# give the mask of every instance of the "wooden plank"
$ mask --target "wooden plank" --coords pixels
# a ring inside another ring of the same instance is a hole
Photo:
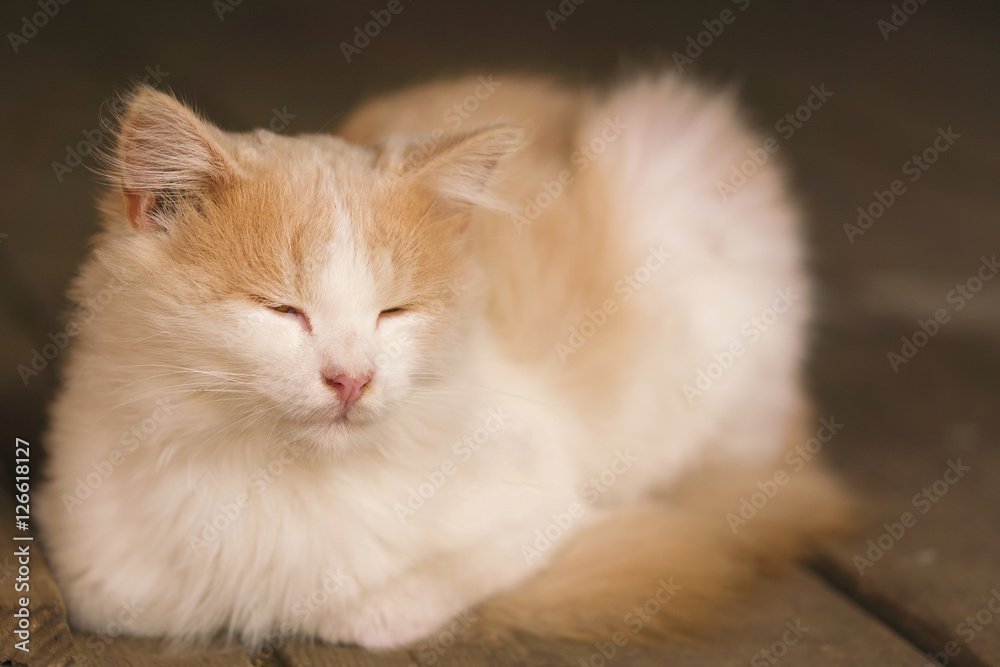
[[[73,643],[67,623],[65,607],[37,541],[15,541],[14,537],[34,536],[31,532],[23,532],[16,529],[12,499],[0,492],[0,555],[0,607],[0,661],[8,661],[14,665],[44,665],[58,667],[71,663],[74,655]],[[17,649],[15,645],[22,638],[14,638],[20,619],[14,616],[21,608],[19,602],[22,597],[28,597],[29,633],[28,652]],[[20,571],[21,565],[16,551],[24,548],[28,549],[27,575]],[[14,586],[28,586],[28,591],[17,591]],[[4,470],[6,478],[13,479],[8,470]],[[39,473],[35,471],[31,479],[39,479]],[[14,454],[12,442],[10,454]]]
[[[277,649],[276,654],[281,664],[291,667],[409,667],[413,662],[411,655],[406,649],[375,651],[370,651],[354,646],[338,646],[314,642],[296,641]]]
[[[923,660],[917,651],[887,628],[859,610],[847,600],[831,591],[813,575],[799,570],[780,580],[767,582],[755,590],[751,598],[720,614],[720,619],[725,619],[717,630],[697,642],[672,642],[652,648],[624,647],[612,660],[639,667],[656,667],[666,664],[682,667],[709,665],[724,667],[731,666],[784,664],[817,666],[836,665],[870,666],[899,665],[922,666]],[[544,664],[601,667],[602,649],[610,654],[606,641],[603,647],[592,645],[564,645],[549,655],[559,657],[559,662],[538,662]]]
[[[405,651],[373,653],[354,648],[323,645],[293,645],[279,654],[285,664],[292,666],[379,667],[413,666],[457,667],[471,665],[547,667],[618,664],[640,667],[719,665],[769,665],[772,658],[790,664],[822,666],[842,665],[881,667],[888,664],[918,667],[924,663],[919,652],[810,573],[798,568],[785,578],[764,583],[748,599],[723,614],[733,620],[700,641],[688,643],[673,641],[646,648],[630,645],[616,646],[611,638],[594,644],[553,641],[524,637],[499,644],[476,643],[429,641]]]
[[[827,576],[926,651],[953,665],[1000,665],[1000,486],[995,479],[1000,466],[1000,387],[1000,357],[994,345],[941,332],[894,374],[885,354],[901,346],[900,336],[912,336],[914,325],[908,322],[866,335],[861,330],[833,345],[823,357],[825,404],[846,423],[843,432],[830,447],[831,456],[859,492],[863,527],[858,537],[833,548],[819,567]]]
[[[187,649],[174,649],[164,642],[156,639],[77,633],[72,635],[77,651],[76,667],[132,667],[138,665],[145,667],[251,667],[253,664],[241,649],[230,647]]]
[[[830,273],[850,284],[859,269],[891,265],[923,275],[965,269],[957,248],[995,250],[997,190],[988,188],[997,161],[996,86],[983,86],[974,71],[988,72],[999,54],[985,20],[973,26],[965,15],[941,16],[947,5],[927,4],[886,44],[874,23],[888,14],[889,6],[763,7],[755,3],[697,63],[714,72],[746,69],[749,93],[772,106],[760,110],[761,121],[770,121],[799,102],[803,88],[828,74],[838,97],[785,147],[805,175],[811,199],[833,202],[839,211],[816,230]],[[824,571],[925,646],[929,638],[940,649],[960,633],[957,625],[983,608],[996,581],[998,497],[989,473],[996,468],[996,365],[987,349],[966,350],[939,337],[896,377],[883,377],[884,354],[913,328],[889,332],[866,351],[856,343],[821,361],[828,375],[837,373],[824,401],[848,426],[829,449],[862,493],[865,526],[859,539],[834,552]],[[335,82],[317,93],[309,77],[288,79],[289,61],[263,53],[249,66],[226,70],[223,58],[178,59],[172,41],[154,53],[124,45],[116,54],[139,65],[114,66],[115,74],[162,61],[179,87],[227,76],[226,101],[232,91],[254,89],[248,82],[282,83],[291,99],[310,100],[299,123],[304,130],[320,125],[313,117],[376,75],[404,78],[407,66],[430,72],[459,53],[492,53],[505,62],[511,39],[537,27],[522,43],[539,47],[571,66],[612,62],[622,35],[657,43],[669,53],[711,16],[701,8],[641,7],[641,26],[630,9],[587,4],[555,33],[536,8],[506,11],[487,40],[475,30],[440,31],[440,22],[455,10],[446,4],[430,13],[406,14],[409,28],[397,34],[427,57],[401,60],[391,41],[369,52],[352,68],[331,68]],[[95,127],[94,113],[112,86],[94,87],[101,71],[81,65],[79,34],[49,32],[11,72],[18,95],[40,92],[3,112],[9,127],[28,128],[11,136],[15,151],[1,172],[22,196],[12,197],[5,256],[48,310],[57,303],[89,227],[79,223],[79,210],[90,211],[93,190],[82,168],[66,183],[56,183],[48,163],[62,159],[63,144],[79,140],[81,129]],[[876,188],[885,190],[907,153],[924,147],[926,129],[951,122],[967,137],[903,197],[856,246],[847,245],[840,227]],[[852,560],[905,511],[915,511],[911,496],[942,476],[947,460],[966,456],[973,469],[861,576]],[[61,602],[40,559],[32,559],[33,640],[53,652],[35,652],[36,663],[60,664],[72,651]],[[456,647],[441,655],[441,662],[515,664],[519,655],[538,664],[564,664],[574,647],[525,640],[523,644],[494,647]],[[285,652],[306,664],[397,664],[420,657],[365,652],[354,648],[296,645]],[[996,664],[998,618],[976,634],[950,664]],[[8,638],[14,602],[10,559],[0,556],[0,632]],[[217,24],[208,11],[209,22],[196,41],[215,40],[219,51],[236,53],[232,21]],[[140,662],[148,644],[122,639],[100,657]],[[44,340],[47,325],[13,342],[10,368]],[[853,665],[852,637],[842,637],[830,659]],[[437,55],[425,52],[421,34],[451,35]],[[769,102],[760,82],[771,78],[781,96]],[[359,16],[340,22],[312,17],[312,25],[354,25]],[[243,111],[238,126],[260,125],[261,117]],[[256,9],[244,6],[238,16],[245,30]],[[27,391],[14,376],[7,392],[21,397]],[[268,17],[296,25],[288,9]],[[0,660],[17,658],[4,641],[0,643]],[[787,67],[788,52],[811,67]],[[245,92],[265,116],[270,105]],[[341,58],[334,39],[328,49],[331,62]],[[784,664],[811,664],[790,652]],[[230,101],[234,115],[253,105]],[[266,25],[268,34],[300,34]],[[37,383],[55,378],[51,365]],[[53,233],[66,242],[52,245]]]

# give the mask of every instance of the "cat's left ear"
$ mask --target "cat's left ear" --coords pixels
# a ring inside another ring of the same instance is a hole
[[[454,135],[437,140],[412,140],[398,153],[392,169],[414,181],[434,194],[443,213],[453,213],[475,206],[494,208],[503,207],[492,188],[497,179],[497,172],[504,160],[519,149],[525,140],[522,130],[515,126],[495,123],[467,133]]]
[[[203,194],[225,181],[233,172],[232,165],[216,138],[217,130],[172,96],[143,85],[126,98],[125,111],[120,121],[115,152],[111,157],[111,175],[120,187],[125,199],[127,218],[133,228],[142,231],[162,230],[169,225],[169,202]]]

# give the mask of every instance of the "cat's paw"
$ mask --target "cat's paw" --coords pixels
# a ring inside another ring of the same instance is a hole
[[[380,600],[376,602],[367,604],[353,616],[350,621],[353,641],[367,648],[390,648],[405,645],[419,640],[429,635],[449,618],[449,615],[429,607],[416,606],[412,601],[405,602],[386,600]]]

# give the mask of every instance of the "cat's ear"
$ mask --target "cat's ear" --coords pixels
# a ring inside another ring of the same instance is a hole
[[[232,165],[214,136],[217,130],[172,96],[143,85],[126,98],[118,129],[116,147],[110,161],[110,175],[120,188],[125,199],[127,217],[134,230],[149,231],[164,229],[168,223],[166,213],[171,203],[193,195],[201,195],[226,179],[232,172]]]
[[[433,193],[439,202],[438,206],[446,212],[457,212],[472,206],[499,208],[503,206],[492,190],[498,169],[504,160],[520,148],[524,142],[522,129],[512,125],[494,124],[465,133],[434,140],[414,141],[403,150],[403,160],[397,162],[396,168]]]

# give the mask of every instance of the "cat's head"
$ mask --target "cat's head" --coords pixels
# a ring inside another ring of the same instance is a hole
[[[107,231],[96,249],[100,262],[122,278],[132,307],[121,336],[125,346],[138,346],[149,361],[148,375],[211,399],[226,398],[236,431],[253,424],[333,452],[361,443],[365,430],[402,410],[419,410],[435,377],[447,376],[476,303],[466,288],[475,281],[463,249],[473,209],[490,205],[497,166],[519,145],[519,131],[508,126],[491,126],[429,144],[396,136],[374,146],[360,146],[326,135],[285,137],[262,130],[238,135],[220,131],[170,96],[144,87],[130,96],[108,164],[113,187],[103,206]]]

